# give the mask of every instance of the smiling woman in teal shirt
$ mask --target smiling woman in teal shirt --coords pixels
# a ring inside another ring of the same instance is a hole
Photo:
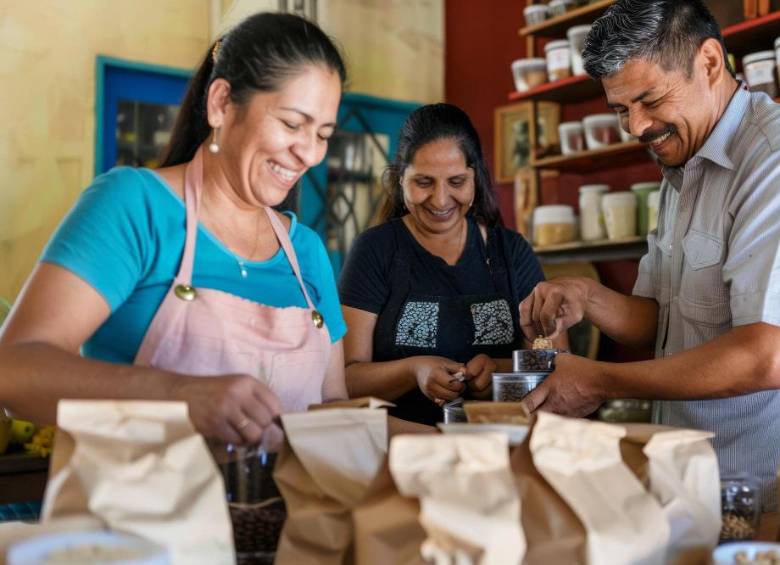
[[[111,315],[82,346],[84,356],[113,362],[132,363],[142,340],[177,271],[184,246],[185,203],[172,191],[161,177],[151,170],[120,167],[100,176],[83,194],[75,207],[65,219],[43,254],[42,261],[59,265],[74,273],[92,285],[104,298],[111,308]],[[240,260],[209,231],[200,224],[198,231],[194,269],[194,286],[222,290],[265,305],[280,307],[292,306],[307,307],[290,265],[281,249],[268,260],[257,262]],[[298,223],[295,213],[287,212],[291,219],[290,237],[299,260],[305,285],[317,308],[323,315],[333,343],[342,338],[346,330],[339,303],[331,265],[319,236],[312,229]]]

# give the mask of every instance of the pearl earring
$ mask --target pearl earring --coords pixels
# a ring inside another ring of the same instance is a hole
[[[218,154],[220,150],[220,147],[218,143],[218,135],[219,127],[215,127],[212,131],[212,138],[211,142],[208,147],[209,152],[213,154]]]

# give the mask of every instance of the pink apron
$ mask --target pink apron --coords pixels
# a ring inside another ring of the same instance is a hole
[[[304,308],[294,306],[282,308],[263,305],[222,291],[191,286],[196,243],[198,209],[202,187],[202,147],[186,167],[184,188],[186,211],[186,239],[180,269],[147,331],[135,359],[136,364],[198,376],[245,374],[253,376],[271,388],[279,398],[284,412],[304,411],[310,404],[321,403],[324,378],[328,367],[331,348],[329,334],[320,313],[316,311],[303,283],[296,255],[286,229],[271,209],[265,208],[274,231],[291,266],[308,306]]]

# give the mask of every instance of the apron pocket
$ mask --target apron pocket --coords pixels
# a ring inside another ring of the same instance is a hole
[[[268,378],[268,386],[279,397],[284,412],[292,412],[305,411],[310,404],[316,404],[322,402],[322,388],[327,367],[326,357],[322,351],[292,351],[273,354],[270,374]]]
[[[437,342],[439,311],[439,303],[427,301],[406,301],[403,307],[402,313],[396,328],[395,345],[400,346],[426,348],[436,348]]]

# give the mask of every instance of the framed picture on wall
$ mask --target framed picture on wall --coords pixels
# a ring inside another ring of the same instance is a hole
[[[494,118],[494,173],[496,182],[503,183],[513,182],[517,171],[529,165],[531,160],[531,119],[533,108],[533,102],[524,102],[496,108]],[[549,102],[539,102],[537,106],[537,135],[536,156],[540,157],[551,152],[558,144],[558,126],[560,118],[560,105]]]

